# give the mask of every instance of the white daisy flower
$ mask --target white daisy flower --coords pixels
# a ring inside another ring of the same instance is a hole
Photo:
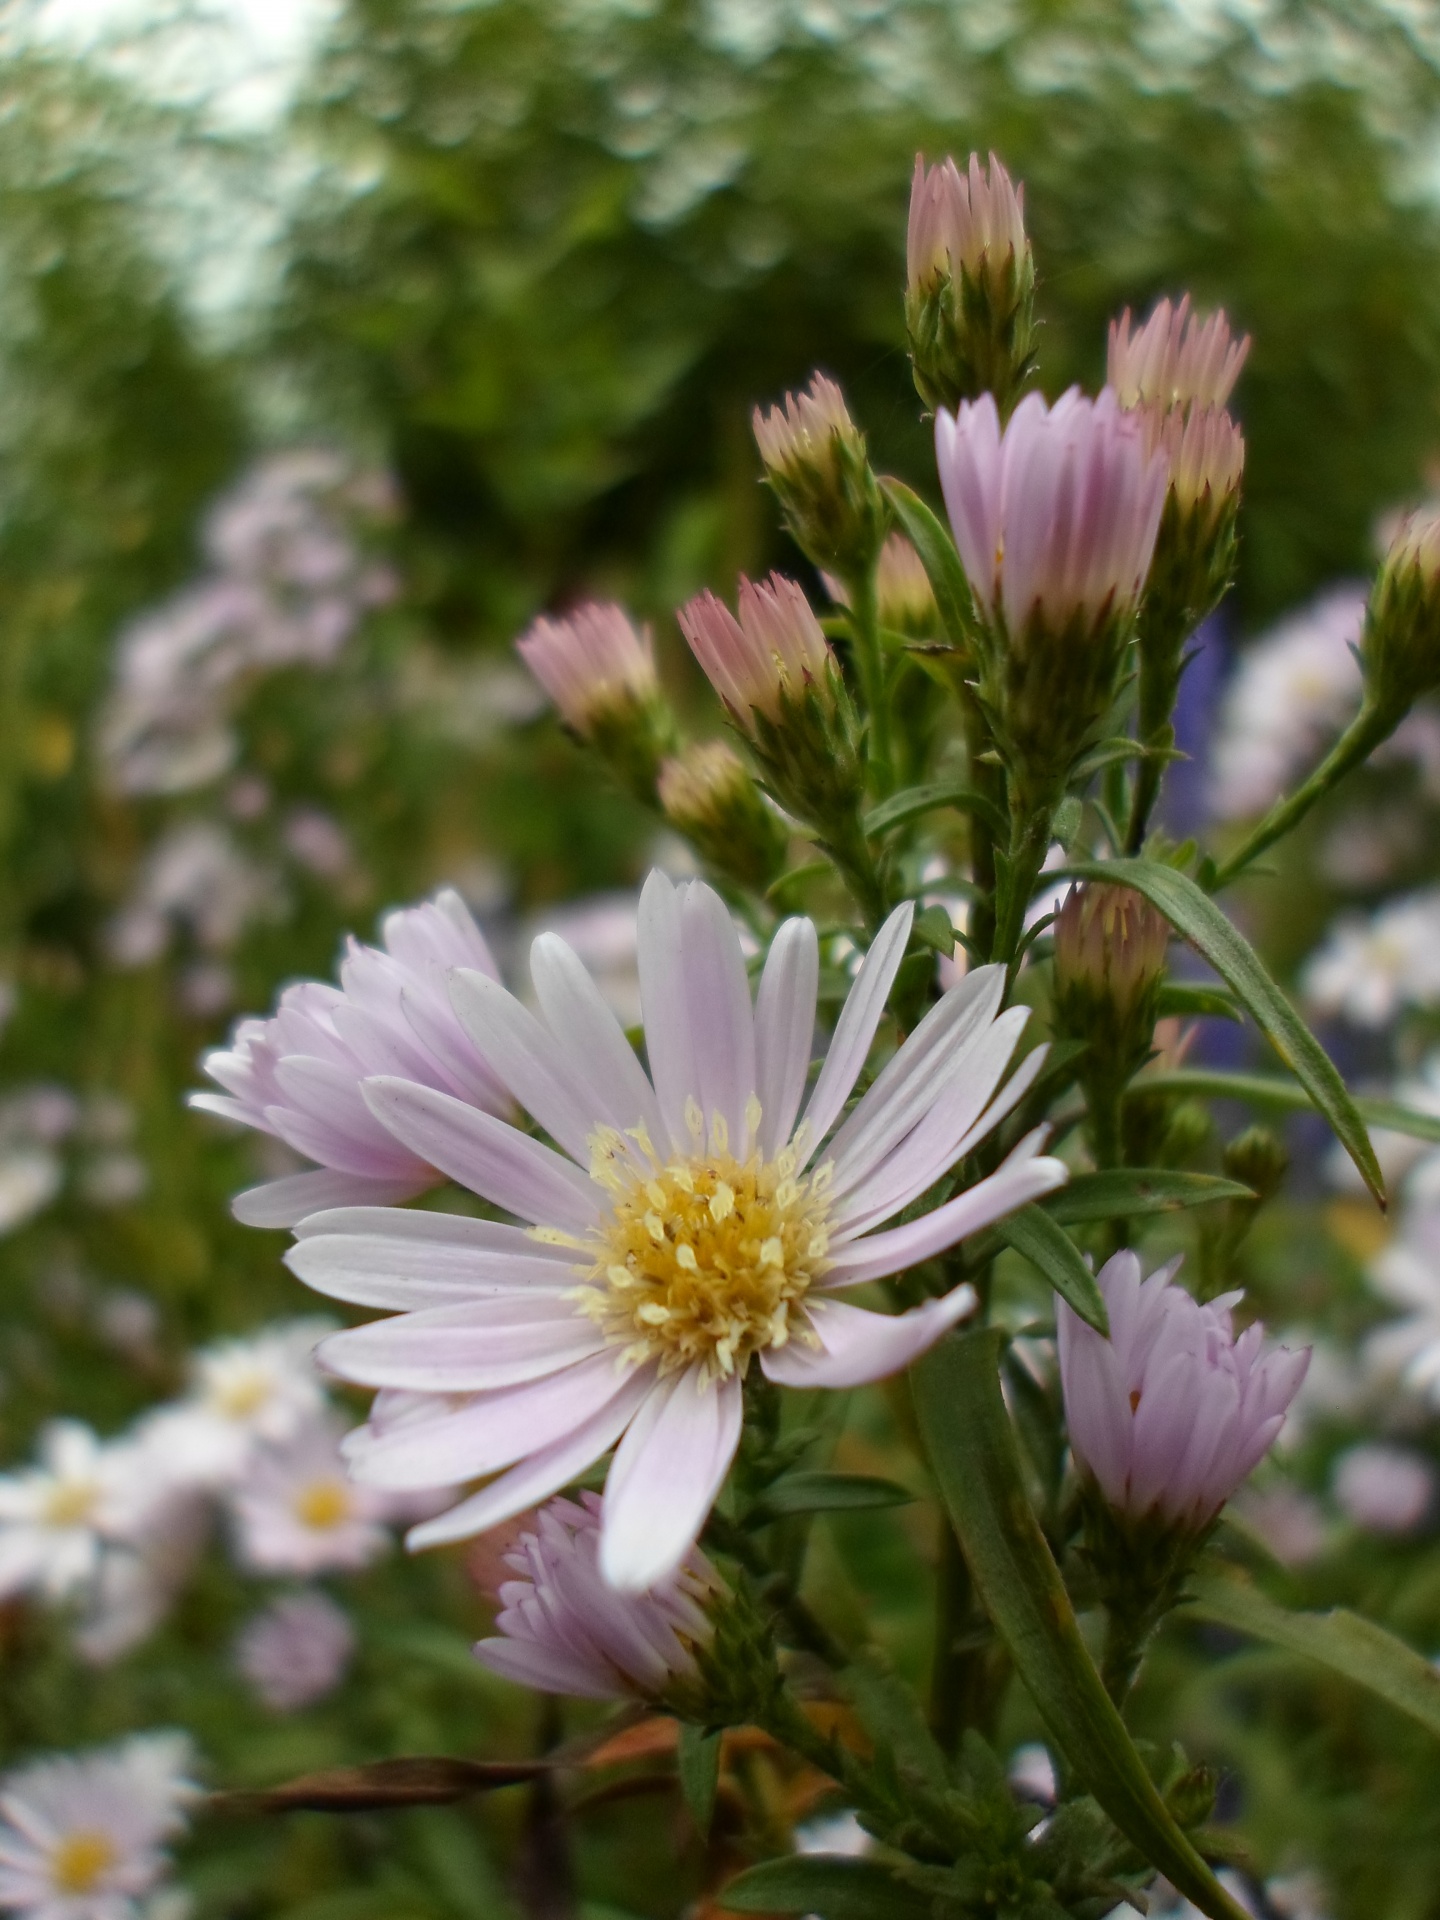
[[[143,1449],[126,1441],[106,1443],[81,1422],[61,1419],[41,1430],[38,1465],[0,1477],[0,1599],[33,1590],[54,1601],[74,1593],[96,1579],[107,1543],[134,1541],[143,1535],[158,1494]]]
[[[1372,916],[1346,914],[1334,924],[1323,946],[1306,963],[1301,983],[1308,1002],[1320,1014],[1342,1014],[1355,1025],[1379,1029],[1393,1020],[1408,1006],[1432,1007],[1440,1003],[1440,888],[1431,888],[1388,901]]]
[[[243,1475],[258,1445],[283,1443],[316,1418],[328,1402],[313,1358],[318,1342],[334,1330],[334,1322],[318,1316],[275,1325],[251,1337],[222,1340],[199,1352],[192,1361],[192,1389],[186,1399],[157,1411],[140,1425],[139,1436],[158,1472],[173,1485],[224,1486]]]
[[[693,1545],[739,1443],[743,1379],[753,1358],[772,1382],[801,1387],[850,1387],[903,1369],[975,1305],[968,1286],[894,1317],[845,1304],[842,1291],[924,1261],[1064,1182],[1067,1170],[1031,1134],[996,1173],[900,1228],[874,1231],[925,1193],[1013,1109],[1040,1070],[1039,1049],[998,1090],[1029,1012],[1001,1009],[1004,969],[977,969],[932,1008],[848,1117],[841,1117],[868,1055],[910,935],[911,905],[890,915],[857,974],[814,1088],[805,1100],[816,1007],[819,942],[812,922],[793,918],[776,934],[753,1005],[739,936],[719,895],[698,881],[678,887],[653,872],[641,898],[639,958],[649,1078],[579,960],[553,935],[537,940],[531,962],[539,1019],[483,973],[460,970],[450,978],[455,1012],[500,1077],[556,1144],[554,1148],[464,1101],[395,1076],[365,1082],[370,1109],[401,1142],[525,1226],[426,1212],[344,1209],[303,1222],[288,1262],[305,1282],[348,1302],[401,1310],[401,1316],[338,1334],[322,1347],[322,1364],[355,1383],[399,1392],[347,1446],[356,1475],[379,1485],[419,1489],[499,1473],[486,1488],[410,1534],[412,1546],[458,1539],[497,1524],[563,1488],[618,1442],[608,1478],[600,1566],[615,1586],[640,1591],[671,1572]]]
[[[245,1567],[257,1572],[312,1576],[331,1570],[362,1568],[386,1552],[393,1543],[386,1521],[395,1508],[393,1498],[349,1479],[339,1448],[340,1427],[328,1419],[314,1421],[295,1434],[283,1447],[259,1450],[252,1460],[244,1481],[229,1497],[238,1555]]]
[[[8,1776],[0,1792],[0,1908],[39,1920],[134,1920],[142,1897],[156,1887],[169,1869],[163,1843],[184,1826],[183,1808],[196,1791],[186,1774],[191,1762],[191,1745],[184,1734],[156,1733],[134,1736],[109,1749],[39,1761]]]

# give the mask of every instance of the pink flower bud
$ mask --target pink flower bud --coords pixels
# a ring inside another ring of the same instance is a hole
[[[966,174],[961,175],[952,157],[927,171],[922,156],[916,155],[907,232],[907,282],[912,294],[933,285],[946,275],[958,281],[962,269],[972,277],[980,276],[988,261],[1000,266],[1010,255],[1018,262],[1028,249],[1023,210],[1023,186],[1017,189],[993,152],[987,170],[982,168],[977,154],[971,153]]]
[[[1272,1445],[1309,1365],[1310,1351],[1267,1345],[1259,1322],[1235,1336],[1229,1310],[1241,1296],[1230,1292],[1203,1306],[1173,1281],[1178,1259],[1142,1280],[1136,1254],[1123,1250],[1106,1263],[1097,1279],[1109,1316],[1112,1337],[1106,1339],[1084,1324],[1062,1300],[1056,1308],[1061,1374],[1072,1451],[1081,1473],[1095,1483],[1106,1502],[1129,1520],[1153,1519],[1188,1532],[1202,1532]]]
[[[654,704],[659,695],[650,630],[637,630],[624,610],[614,603],[589,602],[559,620],[541,615],[516,643],[517,651],[553,702],[565,722],[580,736],[587,737],[605,716]]]
[[[1156,402],[1163,410],[1175,407],[1224,407],[1242,370],[1251,343],[1249,335],[1234,340],[1225,312],[1218,310],[1203,321],[1191,311],[1188,293],[1174,306],[1167,298],[1160,301],[1143,327],[1133,333],[1130,309],[1110,325],[1106,379],[1125,409]]]
[[[1137,410],[1146,427],[1147,448],[1161,450],[1167,461],[1172,491],[1181,514],[1189,515],[1202,508],[1220,509],[1238,492],[1244,470],[1245,446],[1241,430],[1223,406],[1166,409],[1161,402],[1152,402]]]
[[[681,630],[710,681],[739,724],[754,732],[752,711],[774,722],[780,719],[783,702],[799,700],[811,686],[827,698],[838,675],[838,665],[800,586],[776,573],[759,585],[741,576],[738,595],[738,619],[707,589],[676,614]]]
[[[798,464],[825,468],[833,465],[832,439],[837,436],[843,441],[859,443],[863,451],[863,441],[848,412],[844,396],[838,385],[822,373],[815,373],[807,390],[786,395],[783,405],[764,411],[757,406],[752,415],[753,432],[765,467],[782,471]]]

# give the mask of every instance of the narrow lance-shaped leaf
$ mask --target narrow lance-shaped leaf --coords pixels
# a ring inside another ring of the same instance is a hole
[[[721,1732],[682,1723],[678,1730],[677,1764],[682,1793],[700,1836],[709,1835],[718,1785],[721,1756]]]
[[[944,1341],[912,1370],[912,1383],[919,1421],[940,1489],[984,1604],[1047,1726],[1089,1792],[1135,1847],[1211,1920],[1243,1920],[1243,1911],[1227,1893],[1168,1811],[1090,1657],[1055,1562],[1026,1495],[1017,1446],[1001,1394],[997,1366],[1004,1334],[991,1328]]]
[[[764,1862],[739,1874],[718,1895],[721,1906],[734,1911],[764,1913],[815,1913],[823,1920],[931,1920],[931,1900],[898,1880],[890,1870],[874,1861],[836,1856],[814,1855],[782,1858]]]
[[[1086,1323],[1108,1337],[1109,1327],[1105,1302],[1088,1264],[1060,1225],[1038,1207],[1031,1204],[1009,1218],[998,1229],[999,1238],[1038,1269],[1056,1291]]]
[[[765,1513],[776,1516],[828,1511],[854,1511],[887,1508],[910,1503],[916,1497],[907,1488],[892,1481],[873,1476],[817,1470],[788,1473],[768,1487],[760,1504]]]
[[[930,581],[947,638],[958,648],[966,644],[972,605],[969,586],[951,535],[934,513],[915,492],[894,478],[884,477],[879,484],[904,531],[916,549]]]
[[[1071,866],[1066,871],[1077,878],[1130,886],[1145,896],[1217,971],[1248,1011],[1336,1133],[1380,1206],[1385,1206],[1384,1180],[1360,1114],[1333,1063],[1268,973],[1250,945],[1211,898],[1193,880],[1173,868],[1145,860],[1125,859]]]
[[[863,823],[867,835],[877,836],[932,811],[947,807],[979,815],[994,831],[1003,832],[1006,824],[1000,810],[990,798],[967,786],[942,781],[903,789],[866,814]]]
[[[1238,1073],[1200,1068],[1184,1068],[1143,1074],[1132,1084],[1137,1091],[1230,1098],[1252,1105],[1278,1107],[1291,1110],[1314,1110],[1311,1096],[1297,1082],[1274,1075]],[[1440,1144],[1440,1114],[1430,1113],[1384,1098],[1357,1094],[1353,1101],[1367,1127],[1379,1128]]]
[[[1256,1198],[1249,1188],[1226,1177],[1165,1169],[1127,1168],[1078,1175],[1043,1203],[1043,1210],[1051,1221],[1074,1224],[1165,1212],[1227,1200]]]
[[[1276,1604],[1251,1585],[1231,1577],[1208,1572],[1188,1582],[1189,1609],[1201,1617],[1252,1636],[1322,1664],[1410,1717],[1440,1739],[1440,1676],[1427,1660],[1380,1626],[1344,1609],[1336,1609],[1322,1614],[1293,1612]]]

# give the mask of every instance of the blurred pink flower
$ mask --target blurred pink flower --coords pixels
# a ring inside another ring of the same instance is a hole
[[[625,610],[615,603],[588,602],[561,618],[538,617],[515,645],[524,662],[551,699],[565,723],[583,737],[606,712],[650,703],[659,695],[650,629],[637,630]]]
[[[288,1714],[327,1696],[342,1679],[356,1646],[356,1633],[347,1615],[323,1592],[315,1590],[282,1596],[248,1622],[235,1646],[235,1665],[261,1701],[274,1711]]]
[[[1154,403],[1163,408],[1224,408],[1250,351],[1250,336],[1234,340],[1226,314],[1219,309],[1202,321],[1191,309],[1188,293],[1175,305],[1162,298],[1142,327],[1133,331],[1130,309],[1110,325],[1106,380],[1125,409]]]
[[[252,1459],[243,1482],[233,1490],[230,1503],[238,1557],[243,1565],[256,1572],[312,1576],[326,1571],[361,1568],[387,1552],[394,1541],[387,1523],[396,1505],[387,1495],[355,1484],[347,1475],[339,1445],[340,1427],[329,1418],[319,1418],[306,1425],[281,1447],[261,1449]]]

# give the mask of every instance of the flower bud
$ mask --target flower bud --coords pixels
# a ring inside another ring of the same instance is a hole
[[[991,392],[1006,411],[1034,364],[1034,266],[1023,218],[1023,187],[1017,190],[993,152],[985,170],[974,153],[963,176],[950,158],[928,171],[917,154],[908,221],[906,320],[916,388],[926,405],[936,410]]]
[[[1360,652],[1368,700],[1396,722],[1416,699],[1440,686],[1440,508],[1430,505],[1408,515],[1392,539],[1371,594]]]
[[[1192,313],[1188,293],[1176,305],[1162,298],[1143,327],[1133,334],[1130,309],[1110,325],[1107,362],[1107,383],[1113,388],[1122,408],[1131,409],[1156,404],[1163,410],[1224,408],[1250,351],[1250,336],[1234,340],[1226,314],[1220,309],[1203,321]]]
[[[1150,1050],[1159,987],[1165,976],[1170,927],[1162,915],[1140,894],[1122,885],[1091,883],[1072,887],[1055,922],[1054,992],[1057,1027],[1069,1037],[1086,1040],[1094,1050],[1114,1059],[1123,1080],[1141,1064]]]
[[[662,763],[657,792],[667,819],[696,846],[704,859],[720,873],[749,888],[763,891],[782,869],[786,852],[784,831],[737,754],[723,740],[696,744]]]
[[[787,525],[803,552],[817,567],[832,569],[848,579],[871,566],[883,531],[884,507],[867,457],[865,438],[850,417],[840,387],[818,372],[800,395],[788,394],[782,407],[753,411],[753,429],[769,483],[781,503]]]
[[[883,542],[876,568],[875,587],[877,619],[881,627],[915,640],[934,637],[940,621],[931,583],[916,548],[902,533],[892,531]],[[827,590],[838,605],[850,607],[850,593],[843,581],[827,572],[824,577]]]
[[[674,743],[674,723],[659,686],[649,628],[637,631],[623,608],[612,603],[589,602],[562,619],[539,616],[515,644],[521,658],[550,697],[568,729],[599,752],[626,787],[644,801],[653,801],[658,762]]]
[[[1290,1156],[1283,1142],[1270,1128],[1253,1125],[1231,1140],[1222,1151],[1222,1168],[1226,1176],[1250,1188],[1256,1197],[1254,1202],[1243,1203],[1250,1211],[1274,1197],[1282,1185],[1290,1165]]]

